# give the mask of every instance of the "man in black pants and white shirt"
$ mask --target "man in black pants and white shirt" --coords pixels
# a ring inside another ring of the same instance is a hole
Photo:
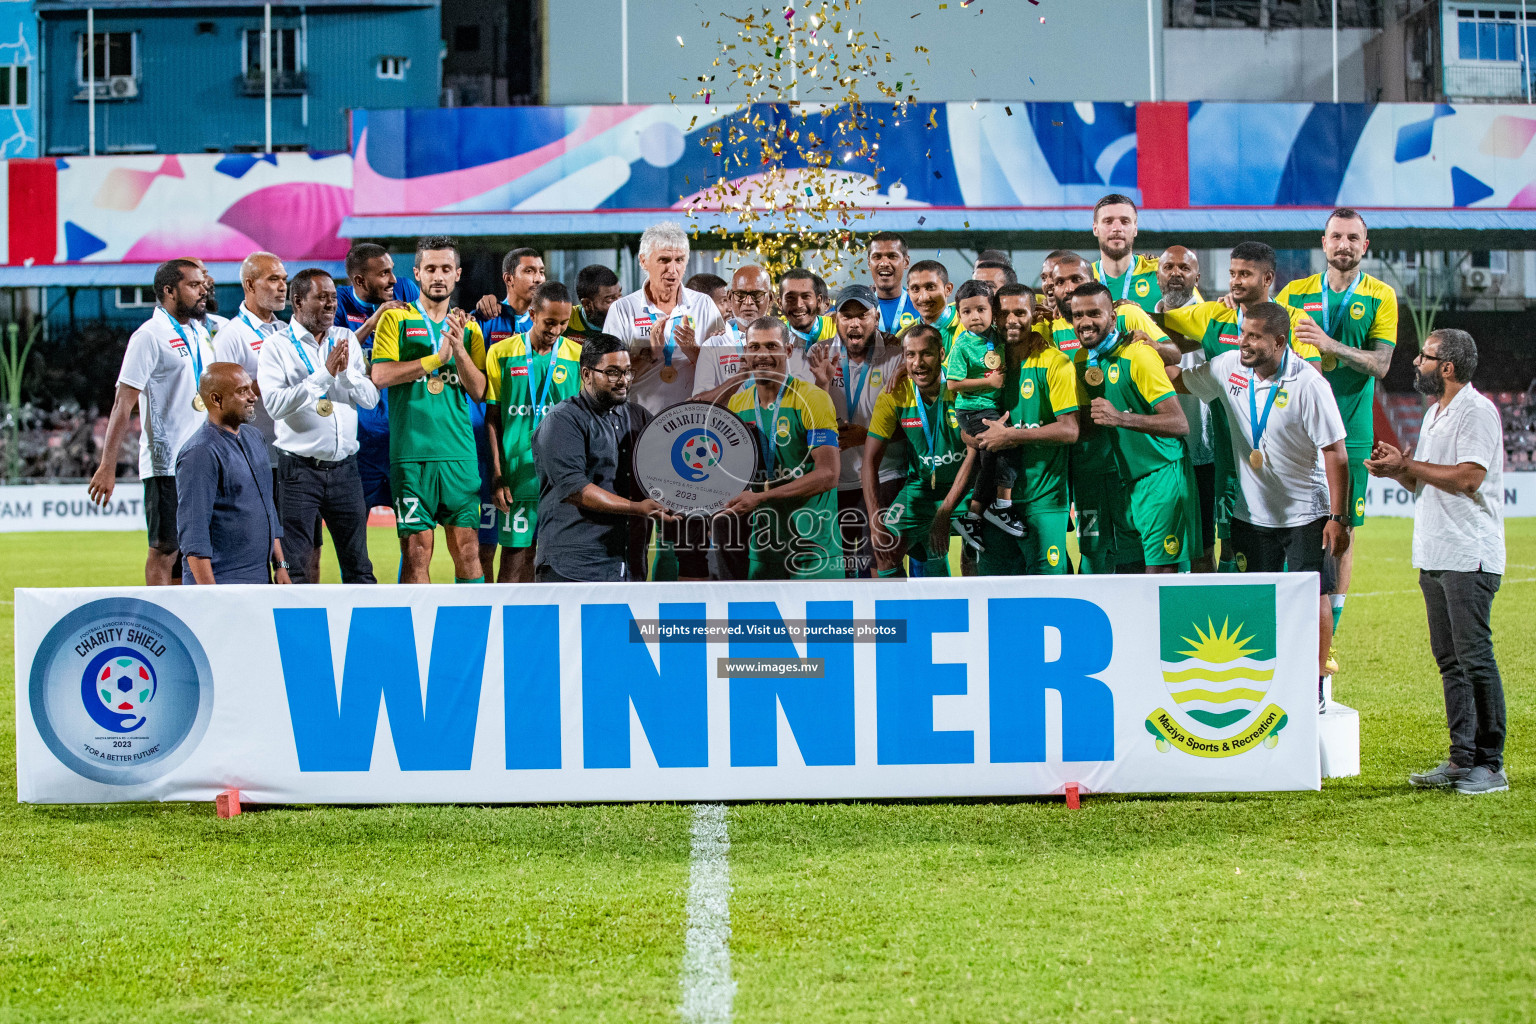
[[[1505,570],[1502,475],[1504,459],[1502,420],[1494,404],[1469,384],[1478,360],[1474,339],[1462,330],[1442,329],[1428,334],[1415,361],[1417,390],[1438,400],[1425,412],[1417,458],[1379,441],[1365,466],[1372,475],[1393,479],[1416,494],[1413,540],[1413,565],[1418,568],[1427,610],[1432,651],[1441,673],[1451,741],[1448,759],[1436,767],[1410,776],[1410,784],[1424,788],[1452,787],[1469,796],[1509,789],[1502,769],[1506,727],[1505,701],[1491,638],[1491,605]]]
[[[1207,402],[1223,401],[1240,484],[1231,532],[1239,572],[1319,572],[1320,582],[1319,623],[1319,712],[1324,710],[1322,680],[1332,632],[1332,609],[1328,598],[1337,582],[1337,560],[1349,542],[1347,506],[1350,491],[1344,442],[1347,433],[1327,380],[1290,349],[1290,318],[1284,307],[1266,301],[1247,310],[1237,352],[1224,352],[1196,367],[1178,372],[1175,388]]]
[[[316,520],[323,519],[334,543],[344,583],[376,583],[367,547],[367,507],[358,465],[357,410],[374,408],[380,399],[360,346],[350,328],[334,326],[338,295],[333,279],[324,271],[311,268],[296,274],[289,287],[295,313],[284,330],[265,339],[259,357],[259,381],[262,400],[275,423],[278,458],[278,503],[293,583],[317,583],[310,554]]]

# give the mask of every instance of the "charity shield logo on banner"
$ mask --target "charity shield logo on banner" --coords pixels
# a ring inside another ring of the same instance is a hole
[[[1242,753],[1261,743],[1274,748],[1287,721],[1286,712],[1268,699],[1277,661],[1276,597],[1274,585],[1241,585],[1233,586],[1163,586],[1159,594],[1160,670],[1173,710],[1160,706],[1145,720],[1160,752],[1176,748],[1201,757],[1227,757]]]
[[[212,679],[206,655],[190,629],[162,607],[139,599],[110,598],[85,604],[58,622],[46,635],[33,662],[30,679],[30,703],[42,740],[60,761],[83,777],[108,784],[133,785],[157,779],[185,759],[205,730],[212,713]]]
[[[747,425],[728,411],[706,403],[686,402],[662,410],[641,433],[634,447],[633,466],[637,480],[651,497],[678,515],[710,514],[717,512],[750,484],[758,470],[760,452]]]

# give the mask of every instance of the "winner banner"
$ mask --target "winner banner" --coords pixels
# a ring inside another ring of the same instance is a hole
[[[347,587],[339,586],[17,590],[16,597],[17,794],[22,802],[205,800],[232,788],[248,803],[658,801],[1004,796],[1059,793],[1073,781],[1087,792],[1198,792],[1318,789],[1316,581],[1312,574],[1236,576],[1015,577],[900,581]]]

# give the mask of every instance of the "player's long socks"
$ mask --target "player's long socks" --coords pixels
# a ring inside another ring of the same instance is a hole
[[[486,578],[482,575],[474,578],[463,578],[455,577],[455,584],[469,584],[484,583]]]
[[[1344,608],[1347,595],[1343,594],[1330,595],[1330,600],[1333,622],[1333,627],[1334,635],[1337,635]]]
[[[900,572],[899,566],[890,568],[882,569],[877,570],[876,575],[880,578],[896,578]]]

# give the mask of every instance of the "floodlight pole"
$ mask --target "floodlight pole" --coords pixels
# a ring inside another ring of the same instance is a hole
[[[629,39],[628,0],[620,0],[621,67],[621,104],[628,105],[630,101],[629,92]]]
[[[95,74],[94,43],[94,8],[87,8],[86,52],[88,129],[88,155],[94,157],[96,153]]]
[[[1339,68],[1338,27],[1338,0],[1332,0],[1331,7],[1332,22],[1331,27],[1332,57],[1332,100],[1335,104],[1340,103]]]
[[[264,77],[265,139],[265,153],[272,153],[272,69],[273,59],[271,36],[271,4],[267,2],[264,6],[264,17],[262,35],[262,61]]]
[[[1157,99],[1157,86],[1155,48],[1155,23],[1154,0],[1147,0],[1148,47],[1149,59],[1149,99],[1154,103]]]
[[[1528,104],[1532,102],[1532,89],[1529,47],[1529,30],[1527,16],[1527,5],[1526,0],[1521,0],[1520,47],[1525,83],[1525,97]]]

